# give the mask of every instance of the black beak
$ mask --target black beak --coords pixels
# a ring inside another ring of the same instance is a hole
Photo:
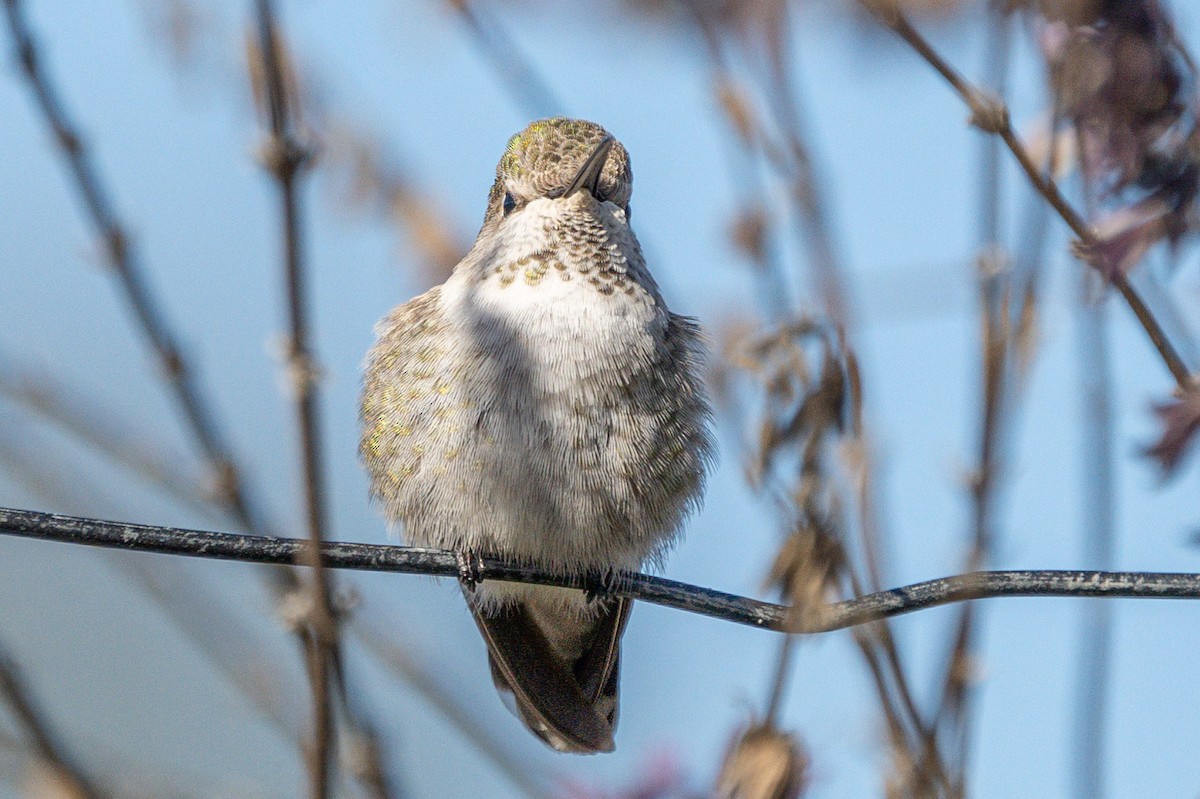
[[[581,166],[569,185],[562,194],[563,197],[569,197],[582,189],[587,189],[595,198],[602,172],[615,139],[611,136],[606,136],[596,147]]]

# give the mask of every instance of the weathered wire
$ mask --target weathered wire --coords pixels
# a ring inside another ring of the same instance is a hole
[[[1070,570],[1018,570],[975,572],[916,583],[830,604],[824,614],[804,614],[805,625],[791,624],[789,607],[650,575],[626,573],[614,580],[602,574],[587,578],[546,573],[534,567],[484,557],[477,574],[483,579],[580,588],[612,593],[731,622],[781,632],[817,633],[843,629],[940,605],[978,599],[1015,596],[1042,597],[1172,599],[1200,599],[1200,573],[1074,571]],[[257,563],[301,564],[312,543],[298,539],[266,537],[108,521],[18,509],[0,508],[0,534],[43,540],[156,553]],[[454,552],[400,546],[343,542],[322,542],[319,559],[328,568],[452,577],[459,576],[459,562]]]

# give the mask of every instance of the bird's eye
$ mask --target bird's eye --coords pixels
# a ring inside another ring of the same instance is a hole
[[[511,192],[506,192],[503,201],[503,206],[502,206],[504,214],[507,215],[515,209],[516,205],[516,201]]]

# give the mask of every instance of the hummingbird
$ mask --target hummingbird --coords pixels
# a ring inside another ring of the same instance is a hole
[[[620,641],[633,602],[611,589],[599,592],[475,579],[469,566],[483,555],[579,578],[616,575],[661,562],[689,513],[697,509],[713,454],[709,406],[702,380],[704,345],[696,320],[669,312],[630,225],[631,167],[626,148],[596,123],[560,117],[536,121],[510,138],[497,168],[482,227],[473,246],[444,283],[395,308],[376,327],[377,341],[367,355],[361,405],[361,455],[376,503],[409,545],[450,550],[458,554],[463,594],[487,646],[491,675],[501,695],[529,729],[556,750],[580,753],[612,752],[617,719]]]

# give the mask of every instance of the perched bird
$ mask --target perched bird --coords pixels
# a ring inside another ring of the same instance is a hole
[[[454,550],[464,564],[481,555],[529,565],[554,574],[593,576],[637,569],[658,559],[679,533],[684,516],[698,505],[712,451],[708,404],[702,385],[702,343],[696,322],[668,311],[629,224],[632,181],[628,153],[605,129],[589,121],[556,118],[534,122],[510,139],[498,166],[483,224],[474,245],[446,282],[394,309],[376,328],[378,340],[368,354],[361,408],[361,457],[369,474],[373,495],[410,545]],[[489,581],[475,584],[467,577],[463,593],[487,644],[493,680],[529,728],[556,750],[587,753],[612,751],[617,713],[620,640],[632,601],[571,589]]]

